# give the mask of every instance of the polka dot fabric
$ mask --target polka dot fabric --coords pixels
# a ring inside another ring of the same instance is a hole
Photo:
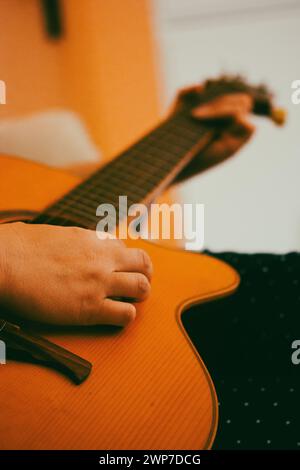
[[[212,254],[230,264],[240,273],[242,281],[238,291],[230,297],[195,307],[183,314],[183,324],[208,368],[214,382],[219,400],[220,420],[214,449],[300,449],[300,365],[293,365],[291,358],[293,351],[291,345],[294,340],[300,339],[300,253],[291,253],[284,255],[261,254],[253,255],[230,253]]]

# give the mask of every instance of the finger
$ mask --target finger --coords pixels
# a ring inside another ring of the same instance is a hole
[[[136,316],[136,309],[134,305],[130,303],[118,301],[107,298],[103,300],[101,307],[101,312],[97,315],[95,315],[94,322],[93,324],[105,324],[117,326],[125,326],[134,320]]]
[[[145,300],[148,296],[151,288],[150,283],[148,279],[144,274],[136,273],[114,272],[111,277],[110,285],[108,289],[108,297],[121,297],[130,298],[139,301]]]
[[[180,98],[184,97],[184,95],[191,93],[197,93],[200,95],[203,91],[203,85],[199,84],[191,86],[189,86],[185,87],[180,89],[178,94],[178,98]]]
[[[233,135],[243,140],[244,139],[248,140],[251,137],[255,130],[255,126],[250,122],[244,114],[242,114],[237,116],[237,117],[231,126],[229,127],[227,131]]]
[[[237,118],[241,115],[250,113],[252,109],[253,105],[252,98],[248,95],[244,93],[235,93],[237,94],[226,95],[215,99],[208,103],[201,105],[193,110],[192,114],[195,118],[205,120],[209,119],[232,118]]]
[[[132,272],[141,273],[145,275],[151,281],[152,273],[153,269],[151,260],[148,254],[144,250],[132,248],[127,248],[125,249],[119,250],[118,254],[117,263],[117,269],[114,271],[121,272]]]
[[[207,160],[211,160],[211,163],[216,163],[222,161],[235,154],[251,137],[254,132],[255,128],[252,124],[245,119],[241,117],[236,122],[225,131],[222,134],[219,138],[215,141],[206,149],[205,156]]]
[[[183,88],[179,91],[173,104],[170,111],[171,114],[177,111],[181,106],[186,96],[187,95],[191,93],[195,93],[200,95],[203,91],[203,86],[200,84],[196,85]]]
[[[204,171],[224,161],[236,153],[251,137],[255,130],[255,127],[250,122],[246,120],[245,116],[239,116],[237,120],[220,135],[218,137],[190,162],[180,174],[176,181],[182,181],[196,174]]]

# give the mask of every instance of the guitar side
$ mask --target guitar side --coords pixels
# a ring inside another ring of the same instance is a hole
[[[93,363],[93,371],[89,379],[78,388],[57,372],[36,365],[10,362],[1,368],[0,398],[2,405],[0,429],[0,448],[5,449],[203,449],[211,447],[216,432],[218,416],[217,398],[212,381],[200,357],[187,336],[181,322],[181,313],[191,305],[211,300],[231,293],[237,288],[239,281],[237,273],[225,263],[205,255],[200,255],[163,248],[143,241],[128,241],[129,245],[139,246],[147,251],[152,258],[154,269],[151,297],[138,306],[137,320],[123,331],[101,327],[85,328],[53,328],[42,331],[43,335],[87,359]],[[65,173],[10,157],[0,157],[0,167],[2,179],[0,190],[0,211],[24,209],[31,211],[40,211],[60,197],[78,183],[78,179]]]

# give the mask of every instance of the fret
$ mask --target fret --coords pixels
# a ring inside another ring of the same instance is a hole
[[[121,184],[125,181],[134,186],[138,185],[137,177],[143,178],[143,183],[147,184],[152,182],[151,178],[159,171],[148,163],[144,161],[136,161],[135,168],[131,168],[131,172],[128,172],[128,166],[123,165],[116,165],[109,175],[108,174],[106,179],[102,179],[102,182],[107,182],[112,178],[116,180],[117,184]],[[164,168],[164,171],[170,171],[170,166]]]
[[[171,162],[165,158],[162,158],[161,154],[160,157],[152,155],[151,150],[147,150],[141,154],[137,153],[133,154],[133,157],[136,157],[136,163],[135,168],[139,165],[144,162],[151,164],[151,169],[152,167],[158,170],[165,169],[169,169],[170,165],[170,163],[174,164],[174,155],[172,155],[172,162]],[[122,165],[124,169],[124,164],[122,161]]]
[[[132,192],[132,187],[126,187],[122,185],[119,179],[115,180],[112,178],[110,178],[110,181],[105,180],[101,182],[101,186],[93,185],[89,187],[89,195],[93,200],[97,200],[96,197],[105,197],[104,202],[108,202],[107,199],[111,199],[110,195],[114,186],[118,186],[120,194],[123,190],[122,196],[125,192],[128,197],[132,196],[134,200],[136,195],[140,196],[144,196],[144,189],[151,186],[152,188],[152,182],[149,182],[149,185],[146,181],[144,188],[137,187],[136,191]]]
[[[179,150],[183,148],[186,148],[188,142],[182,143],[181,144],[178,138],[178,143],[175,144],[173,141],[174,140],[172,137],[172,140],[165,140],[163,144],[162,143],[163,147],[164,155],[168,154],[170,155],[174,155],[174,152],[178,152],[176,151]]]
[[[171,134],[167,133],[164,138],[165,139],[160,139],[158,140],[156,139],[151,142],[146,142],[142,145],[135,150],[137,150],[141,152],[147,152],[147,151],[152,149],[153,148],[157,148],[155,149],[161,150],[162,145],[165,140],[172,140],[174,139]],[[186,143],[183,147],[184,147],[183,150],[185,150],[187,142]]]
[[[137,186],[137,181],[133,179],[127,179],[125,175],[124,181],[118,185],[119,189],[120,195],[126,195],[134,201],[137,197],[142,199],[145,195],[145,191],[146,192],[151,189],[153,185],[153,181],[148,180],[143,182],[143,188]],[[112,178],[112,182],[117,185],[117,182],[121,180]],[[111,186],[108,181],[108,183],[107,187],[110,187],[110,191],[111,190]]]
[[[149,153],[151,156],[151,152],[158,158],[162,161],[164,161],[168,163],[174,163],[181,155],[186,153],[186,147],[190,148],[190,145],[182,147],[178,145],[173,145],[164,141],[163,141],[158,145],[159,144],[153,145],[153,146]]]
[[[79,205],[82,209],[81,210],[85,213],[96,214],[96,210],[98,206],[101,202],[98,201],[98,199],[92,202],[90,197],[86,199],[83,195],[80,199],[81,200],[72,199],[72,195],[68,199],[68,204],[65,204],[64,199],[58,201],[55,205],[50,208],[51,212],[55,211],[56,209],[58,210],[61,208],[68,208],[72,209],[74,206],[75,210]],[[95,203],[95,206],[92,205]],[[112,202],[115,203],[115,201]]]
[[[66,221],[71,216],[78,218],[83,222],[83,226],[86,223],[91,222],[94,217],[95,219],[96,209],[94,211],[89,200],[89,206],[87,206],[81,201],[79,205],[78,202],[79,201],[73,202],[69,199],[67,200],[62,199],[50,207],[43,213],[49,220],[53,218],[66,218]]]
[[[168,153],[173,155],[174,156],[180,155],[182,151],[182,147],[177,144],[174,144],[174,142],[170,142],[166,140],[164,140],[164,141],[160,143],[160,149],[164,154]]]
[[[96,216],[96,212],[88,217],[86,213],[74,208],[74,206],[69,206],[65,209],[61,202],[61,210],[67,210],[68,218],[62,217],[56,212],[43,213],[42,215],[37,217],[34,221],[34,223],[38,223],[55,225],[66,226],[78,226],[91,229],[96,227],[97,223],[101,220],[101,217]],[[110,224],[112,227],[114,221],[108,218],[106,220],[110,220]],[[119,220],[119,214],[116,210],[117,220]],[[122,213],[121,218],[126,215]]]
[[[132,171],[129,176],[125,174],[125,177],[128,178],[130,177],[130,182],[132,179],[135,183],[136,181],[136,177],[140,177],[144,178],[144,180],[149,177],[149,173],[148,171],[143,169],[139,166],[137,161],[134,171],[134,174],[133,171]],[[120,169],[122,174],[122,171],[124,174],[127,170],[128,172],[128,166],[121,164],[123,165],[117,165],[115,169],[116,171]],[[170,167],[169,165],[168,170],[169,172]],[[173,166],[172,164],[171,168]]]
[[[146,171],[144,172],[149,176],[153,174],[154,175],[158,173],[158,169],[151,164],[151,162],[147,162],[145,159],[137,162],[137,169],[141,169]],[[168,168],[163,169],[162,167],[161,172],[161,174],[169,172],[170,170],[170,166],[171,168],[173,167],[169,165]]]
[[[149,157],[153,157],[153,158],[166,163],[167,164],[174,164],[174,152],[171,152],[170,149],[167,150],[163,152],[163,155],[161,149],[156,148],[152,147],[154,148],[149,149],[149,154],[148,152]]]
[[[121,158],[116,164],[113,168],[113,170],[120,168],[122,168],[122,172],[126,167],[128,172],[128,166],[130,166],[133,171],[137,168],[144,162],[152,163],[151,169],[153,168],[159,170],[167,166],[169,162],[162,159],[157,156],[156,155],[154,159],[150,153],[150,150],[146,150],[142,152],[138,151],[133,151],[130,160],[125,161]]]
[[[78,215],[86,219],[86,221],[94,221],[96,214],[96,210],[98,206],[102,203],[107,203],[116,206],[118,201],[112,199],[108,200],[106,196],[102,196],[102,201],[101,197],[96,199],[95,196],[93,203],[90,199],[85,200],[83,196],[80,200],[73,200],[69,197],[67,205],[63,200],[58,201],[58,203],[50,208],[48,215],[50,216],[52,214],[54,216],[61,210],[68,210],[70,214],[74,215]],[[127,196],[128,206],[136,201],[132,200]],[[94,202],[96,204],[93,206]]]
[[[151,150],[153,148],[158,149],[158,151],[163,149],[165,150],[164,142],[168,141],[169,145],[173,140],[173,144],[175,141],[178,149],[180,149],[180,144],[179,146],[177,140],[176,139],[176,137],[169,133],[162,138],[158,140],[157,139],[146,145],[144,145],[142,149],[138,149],[146,152],[148,148],[149,149]],[[186,142],[182,144],[181,150],[186,150],[186,146],[191,144],[190,140],[187,140]]]
[[[51,211],[60,210],[65,209],[66,211],[70,211],[70,213],[78,207],[78,205],[85,207],[85,213],[90,213],[95,216],[97,207],[102,203],[111,204],[115,206],[116,200],[112,198],[108,195],[100,195],[96,198],[95,196],[91,196],[91,194],[88,194],[88,198],[84,199],[84,194],[80,199],[74,198],[70,195],[67,201],[63,199],[57,202],[50,210]]]
[[[65,209],[67,211],[72,215],[80,217],[81,219],[85,219],[87,222],[91,222],[95,220],[96,215],[96,211],[95,210],[93,214],[91,211],[91,206],[88,211],[84,208],[80,208],[78,204],[74,205],[67,204],[64,204],[62,200],[57,208],[59,208],[58,212]],[[56,216],[55,208],[54,208],[47,214],[50,216]],[[82,206],[82,203],[79,204]]]
[[[103,184],[100,189],[98,187],[97,192],[91,190],[85,194],[80,194],[80,198],[79,200],[85,200],[87,204],[91,205],[90,206],[94,204],[98,207],[99,204],[104,203],[114,204],[116,203],[116,199],[115,195],[112,194],[111,187],[109,187],[105,188]],[[75,204],[78,200],[78,198],[73,198],[75,197],[71,194],[70,193],[69,199]]]
[[[111,175],[111,178],[117,183],[119,183],[125,181],[129,184],[132,185],[133,188],[138,191],[144,189],[139,187],[138,185],[137,178],[143,178],[143,181],[147,184],[148,182],[151,183],[151,179],[147,179],[149,176],[149,172],[146,171],[139,167],[137,167],[136,166],[134,174],[132,171],[130,174],[126,173],[126,166],[120,166],[119,164],[119,166],[115,168]]]
[[[64,226],[74,226],[74,222],[68,218],[64,217],[53,216],[49,216],[47,213],[43,213],[39,215],[30,223],[39,224],[46,224]],[[79,226],[84,227],[84,224],[79,223],[81,222],[76,222],[76,225]]]
[[[186,112],[179,112],[160,125],[134,145],[127,149],[117,158],[106,165],[77,186],[61,199],[55,203],[33,221],[35,223],[48,223],[62,225],[75,225],[71,218],[76,219],[76,224],[87,227],[94,227],[99,219],[96,215],[96,209],[102,203],[112,204],[116,209],[119,217],[118,201],[119,195],[127,195],[128,205],[142,201],[160,185],[174,168],[180,163],[182,159],[198,142],[203,135],[208,131]],[[123,216],[127,214],[119,214]]]
[[[133,196],[137,194],[142,196],[143,192],[143,189],[137,186],[135,187],[133,181],[126,182],[127,179],[121,180],[113,175],[110,175],[110,178],[103,181],[101,181],[101,185],[89,185],[89,193],[92,199],[95,199],[95,195],[97,196],[102,195],[107,196],[105,192],[111,193],[114,189],[114,187],[118,187],[120,193],[124,191]]]
[[[130,180],[125,177],[123,181],[118,178],[114,176],[112,176],[109,182],[108,181],[105,187],[111,191],[111,183],[114,185],[118,185],[120,189],[120,194],[123,190],[124,195],[125,193],[129,196],[127,197],[132,196],[134,200],[136,196],[142,197],[147,189],[148,187],[148,189],[152,187],[152,182],[148,181],[144,181],[144,187],[142,188],[138,187],[135,180],[133,184],[133,182],[130,178]],[[123,183],[127,183],[127,187],[123,185],[125,184]],[[145,173],[142,174],[145,175]],[[123,184],[120,183],[122,182]]]
[[[182,156],[182,152],[184,153],[186,152],[181,151],[177,154],[173,151],[171,151],[169,147],[166,150],[161,147],[155,147],[153,146],[145,155],[145,160],[148,161],[149,159],[150,163],[152,163],[152,159],[158,161],[160,167],[164,167],[172,165],[174,165],[178,159],[178,154]]]

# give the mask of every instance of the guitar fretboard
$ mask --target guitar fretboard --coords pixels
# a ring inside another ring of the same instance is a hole
[[[55,225],[77,225],[88,228],[94,229],[100,219],[96,215],[96,208],[103,203],[112,204],[118,210],[119,196],[127,195],[129,205],[141,202],[150,203],[158,192],[163,190],[187,164],[197,152],[201,151],[211,138],[210,132],[185,111],[176,114],[160,125],[116,158],[80,184],[34,219],[33,223],[45,223]]]

